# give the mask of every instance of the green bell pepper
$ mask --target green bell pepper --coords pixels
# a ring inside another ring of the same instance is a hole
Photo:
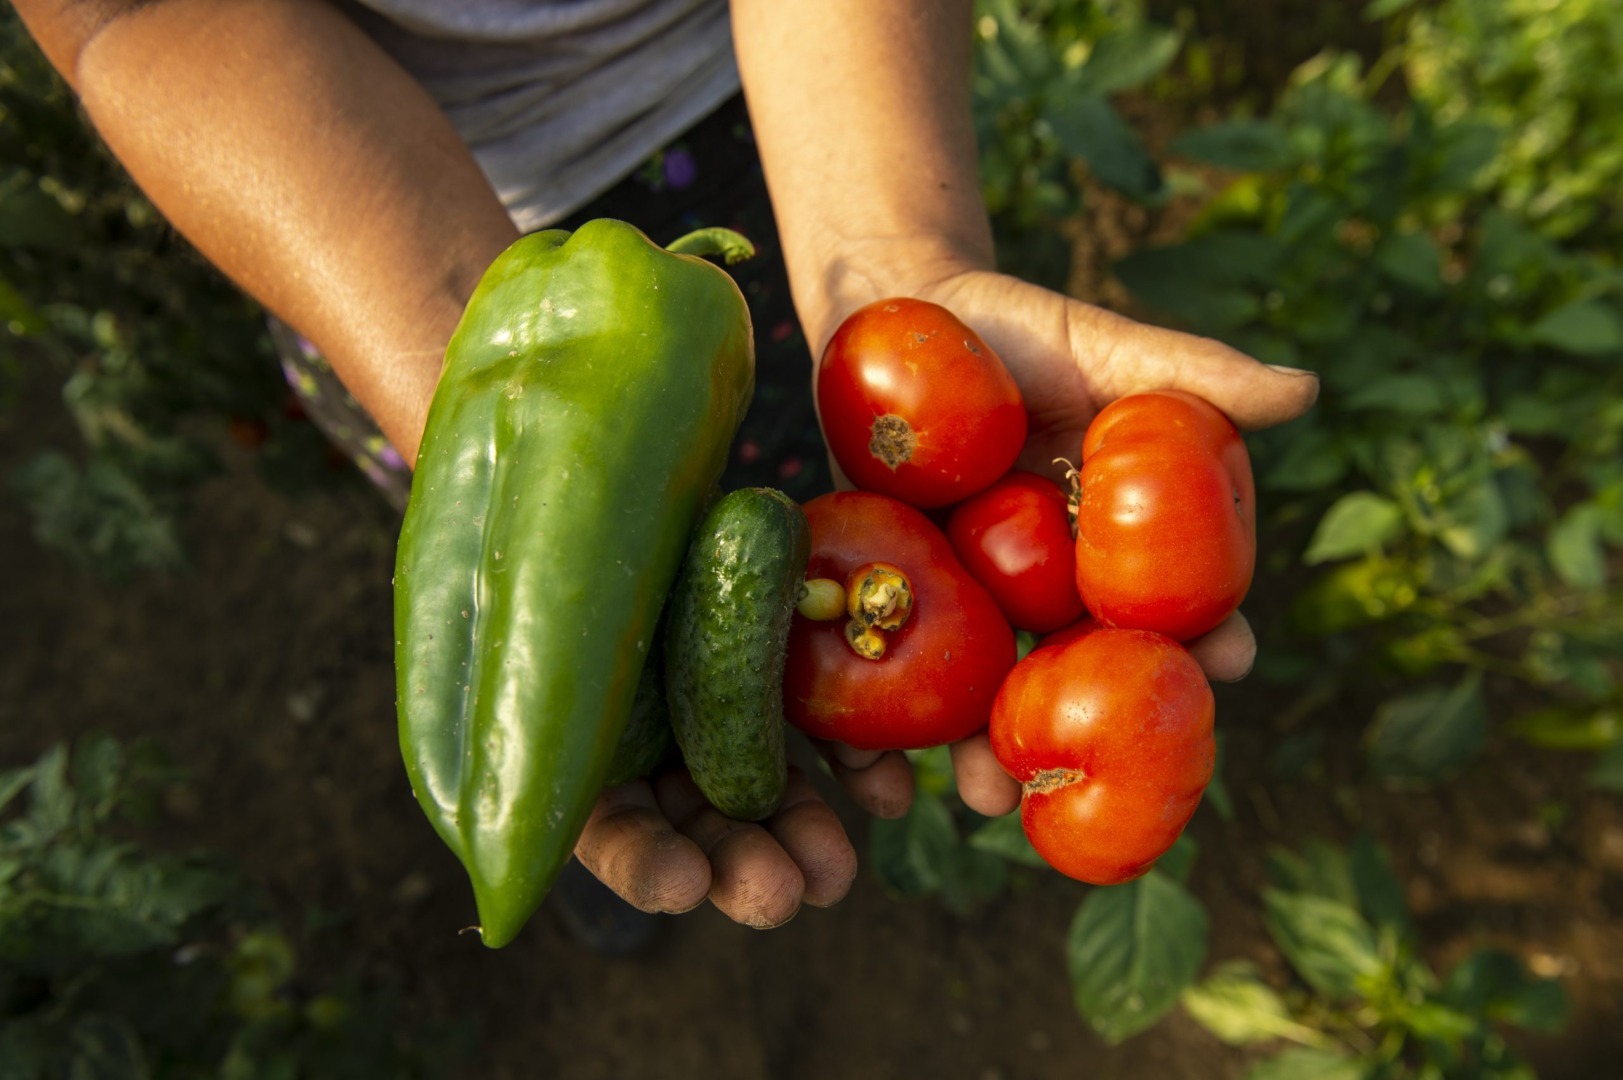
[[[450,342],[429,413],[398,547],[394,588],[399,736],[412,789],[436,831],[463,863],[473,886],[483,942],[493,948],[511,941],[538,906],[576,843],[614,757],[666,597],[754,389],[753,346],[748,308],[732,277],[700,255],[747,256],[748,242],[723,230],[705,230],[662,250],[629,224],[606,220],[524,236],[493,262],[476,289]]]

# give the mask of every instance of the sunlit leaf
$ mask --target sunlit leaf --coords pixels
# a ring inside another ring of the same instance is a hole
[[[1345,904],[1319,896],[1271,889],[1265,891],[1265,921],[1275,942],[1298,973],[1313,988],[1328,997],[1339,1000],[1360,996],[1368,982],[1382,973],[1383,965],[1374,931],[1356,910]]]
[[[1293,1036],[1310,1030],[1292,1019],[1284,999],[1260,977],[1254,965],[1244,961],[1232,961],[1218,966],[1207,978],[1185,990],[1181,997],[1182,1005],[1199,1023],[1225,1042],[1235,1045],[1244,1045],[1281,1037]]]
[[[1277,127],[1267,121],[1239,119],[1185,132],[1174,139],[1170,149],[1175,153],[1225,168],[1248,172],[1268,171],[1285,167],[1292,162],[1292,151],[1289,141]]]
[[[1176,1005],[1181,992],[1193,982],[1207,951],[1208,920],[1199,902],[1166,874],[1154,870],[1127,885],[1094,889],[1079,907],[1068,934],[1067,960],[1076,1007],[1089,1025],[1109,1042],[1118,1042],[1149,1027]]]
[[[1576,300],[1546,314],[1530,328],[1529,335],[1534,342],[1579,355],[1607,355],[1623,352],[1623,318],[1614,306],[1598,300]]]
[[[1564,582],[1576,588],[1593,589],[1603,585],[1607,577],[1607,563],[1601,535],[1602,516],[1600,508],[1593,503],[1581,503],[1568,510],[1550,530],[1546,543],[1546,552],[1552,568]]]
[[[1366,553],[1378,549],[1401,534],[1403,519],[1401,510],[1391,499],[1370,491],[1355,491],[1342,496],[1328,509],[1316,528],[1303,557],[1304,563],[1311,565]]]
[[[1340,1051],[1308,1047],[1292,1047],[1258,1064],[1245,1074],[1245,1080],[1369,1080],[1377,1074],[1358,1060]]]
[[[1106,94],[1134,88],[1148,81],[1166,68],[1176,56],[1181,44],[1181,34],[1176,30],[1146,23],[1104,34],[1095,42],[1086,62],[1076,72],[1078,90],[1085,93]]]

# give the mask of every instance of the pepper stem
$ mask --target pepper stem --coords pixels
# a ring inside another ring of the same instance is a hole
[[[755,246],[741,234],[725,228],[713,227],[696,230],[681,237],[667,245],[667,250],[674,253],[702,257],[719,257],[728,265],[733,265],[752,257],[755,253]]]

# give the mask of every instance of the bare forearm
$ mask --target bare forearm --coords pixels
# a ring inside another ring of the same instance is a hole
[[[422,89],[346,19],[318,0],[159,0],[109,19],[107,5],[20,0],[18,9],[52,60],[74,85],[102,136],[161,211],[218,267],[317,344],[409,462],[413,460],[446,342],[480,273],[517,233],[464,144]]]
[[[802,320],[813,337],[826,337],[834,328],[828,323],[873,292],[926,286],[933,267],[944,275],[969,265],[990,266],[993,246],[979,189],[968,85],[972,50],[972,4],[965,0],[733,0],[734,33],[743,81]]]

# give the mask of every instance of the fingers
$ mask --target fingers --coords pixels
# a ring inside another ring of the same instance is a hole
[[[858,867],[856,854],[837,815],[820,796],[813,785],[801,771],[791,767],[784,803],[764,825],[799,869],[804,882],[804,902],[819,907],[830,906],[844,897],[854,881]]]
[[[655,779],[656,800],[672,825],[708,858],[710,869],[709,898],[716,907],[733,920],[762,930],[784,924],[797,912],[806,889],[805,881],[794,859],[765,828],[757,824],[733,821],[709,804],[685,770],[672,770]]]
[[[576,845],[575,856],[595,876],[634,907],[650,913],[676,913],[689,910],[701,903],[711,890],[711,864],[699,846],[676,831],[659,808],[647,782],[639,781],[606,790],[599,799]]]
[[[912,765],[901,751],[863,751],[838,743],[813,741],[828,761],[835,777],[858,806],[872,816],[883,818],[898,818],[905,815],[912,801],[914,778]]]
[[[1020,784],[1004,771],[993,754],[988,736],[983,733],[952,744],[950,750],[959,793],[967,807],[989,818],[1006,814],[1019,807],[1022,791]]]
[[[1200,637],[1186,643],[1186,648],[1201,666],[1209,678],[1217,681],[1234,682],[1244,678],[1254,665],[1257,649],[1254,635],[1245,617],[1236,611],[1217,627]]]
[[[1220,408],[1242,429],[1258,429],[1283,423],[1304,414],[1317,399],[1319,384],[1316,374],[1299,369],[1267,365],[1215,340],[1138,322],[1105,310],[1077,303],[1072,320],[1073,347],[1079,358],[1091,357],[1102,367],[1100,383],[1108,399],[1150,389],[1177,388],[1199,395]]]

